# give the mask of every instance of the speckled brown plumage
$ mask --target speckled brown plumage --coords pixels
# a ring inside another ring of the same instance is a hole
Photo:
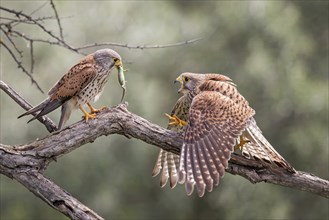
[[[47,114],[62,105],[62,112],[58,128],[61,129],[62,127],[69,118],[72,110],[80,108],[83,112],[87,122],[89,118],[96,118],[95,114],[98,110],[93,108],[90,103],[92,101],[96,101],[102,93],[105,84],[108,80],[111,70],[115,67],[119,68],[122,64],[120,55],[116,52],[110,49],[101,49],[87,56],[69,70],[50,90],[48,94],[48,98],[38,105],[20,116],[20,117],[37,112],[40,112],[28,122]],[[83,107],[86,103],[92,112],[87,113]]]
[[[274,149],[266,140],[262,135],[253,118],[255,112],[249,105],[248,101],[238,92],[234,83],[228,77],[218,74],[206,74],[182,73],[177,79],[182,85],[180,91],[184,94],[177,102],[171,115],[175,115],[182,120],[189,122],[185,128],[177,125],[169,126],[169,128],[183,132],[185,131],[179,166],[177,157],[174,159],[175,163],[173,163],[171,153],[161,150],[152,175],[156,175],[162,171],[162,177],[159,185],[164,186],[169,178],[171,184],[175,182],[185,183],[185,187],[188,195],[192,194],[195,186],[200,197],[204,195],[205,191],[212,191],[214,185],[218,185],[221,177],[223,177],[230,158],[235,146],[239,143],[240,138],[244,138],[243,149],[243,155],[259,159],[268,163],[273,163],[286,169],[293,172],[294,170]],[[171,169],[166,168],[171,164],[175,164]],[[173,188],[176,185],[170,184]],[[178,172],[178,181],[176,175]]]

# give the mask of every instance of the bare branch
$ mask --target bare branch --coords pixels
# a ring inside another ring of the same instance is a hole
[[[63,31],[59,17],[54,3],[53,0],[50,0],[50,3],[52,7],[55,14],[56,19],[57,21],[60,34],[61,40],[63,40],[64,42]]]
[[[181,42],[162,45],[132,45],[128,44],[107,42],[103,43],[95,43],[87,45],[75,47],[66,41],[64,39],[63,29],[61,25],[61,21],[53,0],[50,0],[50,4],[55,15],[55,17],[51,16],[47,17],[32,17],[33,14],[45,7],[47,3],[45,3],[36,9],[29,15],[20,11],[18,11],[0,6],[0,9],[14,16],[14,18],[1,16],[0,19],[8,20],[9,22],[4,22],[0,23],[0,28],[9,42],[9,46],[2,38],[1,43],[7,50],[14,61],[23,72],[31,79],[32,83],[36,85],[39,91],[44,92],[32,75],[34,70],[35,61],[34,52],[34,43],[41,43],[63,47],[71,51],[83,55],[87,55],[82,51],[85,49],[103,46],[108,46],[121,47],[129,49],[147,49],[166,48],[175,47],[195,43],[201,40],[203,38],[197,38]],[[35,25],[50,37],[50,39],[45,39],[34,37],[15,29],[15,26],[20,24]],[[23,63],[24,56],[23,55],[23,50],[17,47],[12,37],[16,37],[25,40],[29,41],[30,68],[27,68]],[[59,31],[59,35],[46,28],[44,21],[49,19],[56,19]],[[20,59],[16,57],[15,52],[20,55]]]
[[[6,23],[1,23],[0,26],[6,26],[11,25],[13,27],[17,25],[22,23],[29,24],[33,24],[30,19],[25,19],[17,18],[19,19],[4,17],[0,16],[0,19],[11,21]],[[44,17],[34,18],[35,21],[41,21],[50,20],[57,19],[53,16],[46,16]],[[63,17],[61,18],[65,18],[67,17]]]
[[[181,42],[174,43],[170,44],[158,45],[133,45],[118,43],[113,43],[109,42],[105,43],[95,43],[79,47],[74,48],[79,51],[84,49],[102,46],[113,46],[122,47],[130,49],[147,49],[166,48],[175,47],[194,43],[199,41],[203,39],[202,37],[198,38],[197,38]]]
[[[180,154],[180,148],[182,144],[182,136],[175,132],[167,130],[144,119],[128,111],[126,104],[121,104],[114,108],[107,109],[98,115],[97,119],[91,121],[87,123],[83,121],[79,122],[60,131],[55,132],[51,135],[43,139],[38,140],[30,144],[20,146],[14,149],[24,152],[29,155],[34,155],[38,158],[42,158],[42,161],[60,157],[85,144],[93,141],[99,137],[104,135],[119,134],[129,137],[133,137],[176,154]],[[227,172],[245,177],[253,183],[264,182],[277,184],[311,192],[327,198],[329,198],[329,181],[322,179],[311,174],[299,171],[294,174],[289,173],[282,169],[271,167],[270,169],[257,161],[247,159],[239,155],[233,154]],[[46,169],[46,164],[37,166],[42,170]]]
[[[33,11],[30,13],[30,17],[32,15],[43,8],[47,5],[47,2],[45,2]]]
[[[108,108],[101,112],[96,119],[92,120],[87,123],[83,120],[77,123],[55,132],[45,138],[39,139],[31,143],[19,146],[7,146],[0,144],[0,173],[16,180],[22,184],[37,196],[46,202],[52,207],[73,219],[102,219],[102,218],[47,178],[43,176],[42,172],[48,167],[49,163],[83,145],[93,141],[102,135],[120,134],[129,138],[133,137],[155,146],[179,155],[183,139],[182,135],[153,124],[145,119],[128,111],[127,104],[121,104],[113,108]],[[268,167],[258,161],[250,160],[239,155],[233,154],[226,171],[232,174],[241,176],[247,179],[253,183],[264,182],[276,184],[310,192],[324,197],[329,198],[329,181],[322,179],[311,174],[299,171],[293,174],[287,172],[278,168]],[[17,93],[0,80],[0,88],[18,103],[26,109],[28,105]],[[46,124],[49,122],[41,121],[42,123]],[[53,130],[56,127],[51,126]]]
[[[0,80],[0,89],[7,93],[16,103],[20,105],[23,109],[28,110],[33,107],[32,106],[31,104],[30,104],[23,98],[13,89],[5,83],[4,82]],[[37,119],[44,124],[49,132],[52,132],[58,129],[55,123],[47,116],[43,116],[43,117]]]
[[[33,77],[25,68],[22,64],[21,61],[19,61],[7,45],[1,41],[0,44],[4,46],[11,56],[16,63],[17,63],[18,67],[19,68],[25,73],[29,76],[33,84],[35,84],[39,90],[39,92],[40,90],[43,94],[44,92],[38,83]]]
[[[35,64],[34,57],[34,51],[33,42],[35,41],[31,40],[30,41],[30,54],[31,64],[30,73],[33,74],[34,68],[34,62]]]
[[[23,56],[23,51],[19,50],[15,43],[11,38],[9,34],[5,34],[8,32],[6,31],[0,26],[0,29],[5,35],[8,40],[14,48],[16,52],[20,55],[21,59]]]
[[[24,186],[38,197],[40,198],[53,208],[61,212],[72,219],[88,219],[99,220],[103,218],[98,215],[93,211],[76,199],[66,191],[58,186],[53,182],[47,178],[41,173],[35,169],[30,169],[30,165],[34,166],[40,163],[33,158],[27,155],[18,155],[7,146],[0,144],[0,157],[2,161],[0,165],[0,172],[8,177],[16,180]],[[24,164],[21,168],[14,165],[15,161],[19,161]],[[2,158],[2,153],[10,153],[11,156],[6,155]],[[12,161],[10,160],[15,159]]]

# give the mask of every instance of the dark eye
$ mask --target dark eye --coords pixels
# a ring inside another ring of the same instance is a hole
[[[113,58],[113,61],[116,62],[120,59],[117,58]]]
[[[184,82],[188,82],[189,80],[189,78],[185,77],[183,78]]]

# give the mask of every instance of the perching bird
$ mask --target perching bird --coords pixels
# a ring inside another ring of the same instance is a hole
[[[61,106],[62,106],[60,119],[58,129],[60,130],[69,118],[71,114],[72,110],[79,108],[83,113],[87,123],[89,118],[95,118],[100,109],[96,109],[89,103],[92,101],[97,101],[100,96],[101,95],[105,85],[109,78],[111,70],[115,67],[118,69],[119,73],[123,70],[121,58],[119,54],[113,50],[109,49],[101,49],[87,56],[74,66],[52,87],[48,93],[48,98],[28,111],[18,117],[19,118],[23,116],[38,112],[40,112],[27,122],[29,122],[37,118],[45,115]],[[90,109],[90,114],[83,107],[86,103]]]
[[[274,149],[262,134],[253,117],[255,112],[249,105],[248,101],[237,91],[236,86],[231,79],[226,76],[218,74],[207,74],[183,73],[175,80],[181,83],[181,87],[178,91],[184,94],[176,103],[169,118],[170,122],[168,128],[180,132],[185,132],[183,144],[180,156],[172,153],[161,150],[152,173],[153,177],[157,175],[162,171],[160,182],[160,186],[163,187],[169,179],[171,188],[176,186],[177,182],[184,184],[188,195],[191,195],[195,186],[200,197],[204,195],[206,189],[210,192],[213,188],[219,184],[220,178],[224,176],[225,170],[228,166],[228,162],[235,148],[242,148],[243,155],[261,160],[283,168],[290,172],[295,172],[294,168],[278,153]]]

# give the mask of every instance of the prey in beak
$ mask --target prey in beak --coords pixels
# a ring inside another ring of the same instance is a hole
[[[121,103],[123,100],[125,95],[126,89],[125,83],[126,83],[125,79],[123,66],[121,61],[119,60],[118,59],[115,63],[115,65],[118,71],[118,79],[119,83],[121,86],[123,90],[123,93],[121,99]]]

